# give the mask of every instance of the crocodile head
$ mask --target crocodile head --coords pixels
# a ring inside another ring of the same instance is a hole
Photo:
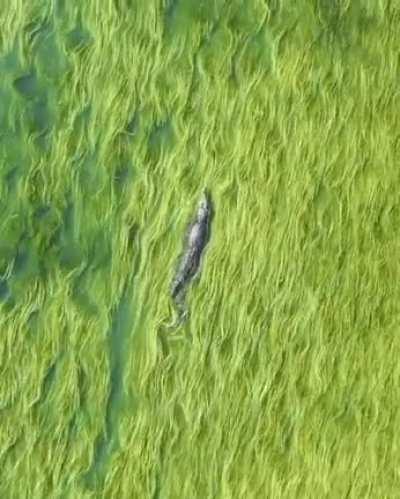
[[[205,221],[210,217],[211,213],[211,204],[209,196],[206,190],[203,190],[202,196],[199,203],[197,214],[197,219],[200,223]]]

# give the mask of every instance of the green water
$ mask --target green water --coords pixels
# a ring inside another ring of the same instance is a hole
[[[396,2],[295,0],[177,0],[76,2],[35,0],[6,2],[0,12],[0,334],[1,383],[0,390],[0,495],[5,498],[110,497],[147,499],[204,498],[397,497],[400,485],[397,471],[399,406],[399,266],[397,262],[400,214],[396,192],[399,184],[399,82],[400,8]],[[210,190],[216,212],[201,274],[188,293],[190,320],[171,334],[167,327],[175,318],[169,291],[185,231],[203,189]]]

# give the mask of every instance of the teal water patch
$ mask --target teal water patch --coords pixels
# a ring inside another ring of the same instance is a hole
[[[32,133],[36,132],[38,133],[42,133],[50,130],[54,121],[54,117],[51,112],[48,102],[46,98],[40,98],[29,107],[26,116],[29,131]]]
[[[46,37],[40,40],[36,49],[36,65],[38,72],[44,80],[45,79],[51,82],[56,82],[62,79],[63,77],[69,69],[69,63],[67,58],[61,48],[58,39],[54,30],[52,30]]]
[[[65,36],[65,46],[68,51],[78,51],[87,47],[93,42],[93,38],[89,31],[85,29],[81,26],[78,26],[68,32]]]
[[[56,21],[58,20],[62,21],[66,16],[67,15],[66,8],[66,0],[53,0],[52,3],[52,9],[53,17]]]
[[[155,123],[150,133],[148,143],[149,147],[149,151],[151,155],[158,156],[164,151],[168,151],[174,146],[175,142],[175,136],[174,129],[170,118],[164,121],[159,123]]]
[[[318,12],[322,21],[329,30],[336,31],[339,29],[339,23],[342,17],[344,10],[340,3],[336,0],[320,0],[317,5],[318,5]]]
[[[224,23],[216,23],[210,31],[204,38],[199,51],[199,60],[204,71],[208,73],[208,75],[219,81],[229,76],[230,68],[231,65],[230,60],[233,50],[232,45],[232,35],[231,33]],[[221,53],[227,54],[225,58],[221,58]]]
[[[19,94],[25,98],[30,99],[34,98],[38,94],[39,88],[37,77],[35,72],[33,71],[19,77],[15,79],[13,83],[14,87]]]
[[[70,198],[65,208],[63,214],[63,222],[56,235],[55,234],[56,239],[55,243],[59,250],[59,258],[60,266],[65,270],[70,271],[84,264],[87,259],[84,250],[79,243],[78,238],[78,234],[76,234],[75,205]]]
[[[86,27],[82,17],[81,10],[71,9],[69,13],[65,13],[63,16],[59,17],[57,23],[62,22],[64,26],[62,30],[63,43],[67,53],[77,53],[89,47],[94,42],[94,38],[90,30]]]
[[[0,177],[7,194],[6,212],[10,213],[15,210],[19,204],[19,200],[15,195],[18,189],[19,184],[24,178],[29,169],[31,163],[31,159],[28,154],[27,148],[21,147],[21,136],[19,131],[13,131],[6,129],[0,137]]]
[[[11,194],[14,193],[17,188],[18,182],[20,178],[21,173],[21,169],[19,167],[15,166],[11,166],[11,167],[8,172],[5,173],[4,177],[4,181],[7,188],[7,192]]]
[[[124,188],[129,184],[132,179],[133,175],[133,170],[132,165],[128,162],[123,162],[117,166],[114,173],[113,182],[114,188],[117,194],[121,194]]]
[[[126,355],[129,349],[128,340],[132,337],[132,333],[135,319],[134,315],[133,300],[129,295],[130,293],[126,290],[113,311],[111,325],[108,335],[109,361],[109,368],[110,372],[109,383],[109,391],[105,417],[105,430],[104,434],[99,435],[95,443],[95,450],[91,467],[84,477],[84,482],[87,487],[91,489],[95,488],[101,485],[106,476],[108,464],[112,455],[119,447],[118,425],[120,412],[126,400],[126,395],[124,391],[123,376],[126,359]]]
[[[81,183],[89,192],[93,192],[97,191],[100,185],[100,176],[99,159],[97,149],[93,152],[86,153],[80,162],[79,167],[79,178]]]
[[[20,134],[20,129],[16,130],[12,130],[12,127],[5,126],[5,127],[2,131],[0,138],[0,170],[9,170],[15,167],[19,169],[21,174],[27,171],[31,163],[31,159],[26,148],[27,147],[21,147],[22,138]],[[16,125],[20,122],[16,118],[14,125]],[[19,128],[18,125],[13,128]]]
[[[17,251],[14,261],[13,274],[15,278],[21,277],[27,270],[29,262],[29,244],[24,235],[22,242],[19,245]]]
[[[84,317],[98,317],[99,311],[96,303],[91,297],[88,289],[91,277],[88,265],[78,275],[75,279],[73,283],[72,290],[72,297],[76,305],[82,313]]]
[[[15,256],[19,245],[25,236],[27,227],[27,223],[25,217],[18,213],[16,213],[4,218],[3,222],[0,227],[2,235],[2,241],[0,245],[1,268],[6,267]]]
[[[19,112],[15,114],[15,127],[21,133],[20,141],[26,142],[27,137],[33,137],[36,145],[43,151],[48,151],[51,144],[51,132],[55,124],[56,112],[56,107],[55,103],[56,99],[55,92],[47,89],[40,84],[35,70],[28,73],[14,80],[13,85],[16,92],[22,101],[17,100],[16,104],[16,108]]]
[[[93,235],[88,245],[88,253],[87,262],[85,266],[74,279],[72,287],[72,297],[80,310],[84,316],[93,317],[98,316],[99,312],[96,302],[91,295],[91,286],[96,272],[100,272],[107,275],[110,271],[112,254],[111,247],[111,240],[110,236],[105,228],[100,228]]]
[[[264,73],[272,69],[274,60],[274,48],[275,46],[272,34],[265,25],[264,27],[254,34],[250,36],[241,54],[238,58],[238,63],[236,67],[236,73],[239,81],[243,71],[250,74],[256,73],[260,71]]]
[[[336,47],[342,50],[350,49],[350,53],[354,52],[358,53],[360,37],[363,33],[367,33],[378,27],[381,7],[378,2],[372,2],[368,5],[364,5],[359,0],[355,0],[347,6],[338,1],[320,0],[316,6],[315,13],[320,21],[322,26],[320,42],[323,42],[323,47],[332,49]]]
[[[6,279],[0,279],[0,302],[6,302],[10,297],[10,291],[8,283]]]
[[[165,4],[164,11],[163,20],[164,18],[164,24],[170,27],[171,23],[173,22],[175,17],[177,14],[178,0],[167,0]]]
[[[21,70],[21,47],[20,38],[16,38],[12,47],[10,51],[0,56],[0,69],[2,76],[11,74],[15,74]]]
[[[84,255],[80,246],[76,240],[69,240],[62,238],[60,243],[59,262],[61,267],[68,272],[78,268],[85,263],[85,259]]]
[[[25,35],[22,41],[17,40],[11,52],[0,58],[0,67],[4,67],[5,79],[5,86],[0,92],[7,94],[9,88],[13,90],[13,95],[9,95],[7,108],[1,113],[6,118],[4,132],[8,128],[18,132],[20,141],[26,144],[27,140],[33,138],[33,143],[39,148],[39,152],[44,153],[49,152],[51,145],[51,133],[54,128],[58,114],[58,89],[69,68],[69,61],[62,48],[53,23],[47,20],[40,19],[27,25],[24,29]],[[21,52],[27,53],[24,57]],[[25,46],[23,52],[21,45]],[[20,145],[20,149],[24,149],[24,147]]]
[[[13,261],[12,272],[9,281],[12,295],[19,298],[23,297],[27,291],[30,284],[36,280],[44,278],[45,274],[42,262],[43,258],[39,253],[35,241],[24,234],[17,247],[16,253]]]
[[[73,126],[73,127],[77,134],[80,134],[87,130],[88,125],[90,121],[91,115],[91,109],[92,109],[90,104],[87,104],[84,108],[77,112],[74,119]]]
[[[79,364],[78,369],[78,376],[79,398],[79,406],[81,410],[85,408],[87,404],[88,382],[86,373],[84,371],[81,364]]]
[[[61,219],[60,215],[53,205],[45,204],[39,202],[37,208],[33,209],[30,219],[30,230],[41,258],[40,265],[45,276],[54,269],[56,263],[56,255],[58,248],[57,244],[60,230]]]
[[[51,211],[51,207],[48,205],[42,205],[37,208],[34,213],[34,217],[39,221],[43,221],[50,213]]]
[[[222,8],[224,4],[224,0],[205,0],[201,1],[195,0],[169,0],[165,7],[163,19],[165,28],[165,35],[170,39],[176,37],[190,35],[196,24],[211,25],[217,22]]]
[[[140,267],[141,253],[140,246],[138,242],[139,238],[139,231],[140,233],[139,223],[133,222],[129,224],[128,233],[128,250],[133,252],[134,260],[134,268],[133,275]]]
[[[74,205],[70,197],[66,204],[63,213],[63,218],[62,233],[65,238],[72,239],[74,238],[75,214]]]
[[[129,121],[126,127],[125,131],[128,136],[132,137],[136,136],[139,130],[140,122],[140,115],[139,111],[136,111],[133,115],[131,119]]]
[[[19,194],[19,188],[35,159],[34,154],[48,151],[57,113],[57,86],[48,86],[46,77],[54,76],[54,72],[50,74],[43,66],[47,58],[50,64],[53,59],[60,61],[61,55],[55,48],[56,43],[51,23],[38,20],[28,24],[24,29],[24,36],[18,36],[11,50],[5,54],[0,54],[0,68],[3,74],[3,79],[0,88],[1,105],[0,110],[0,178],[2,182],[4,210],[1,227],[3,242],[0,246],[0,269],[3,274],[8,268],[8,275],[3,280],[2,292],[3,302],[9,303],[18,302],[33,281],[44,277],[48,268],[55,264],[48,251],[50,237],[54,232],[55,215],[47,209],[41,212],[40,189],[35,190],[32,185],[44,181],[41,177],[33,179],[29,189],[29,199]]]
[[[78,398],[78,405],[76,409],[71,413],[71,417],[69,421],[67,430],[68,440],[69,445],[73,444],[74,440],[78,436],[80,428],[80,424],[84,421],[87,415],[88,407],[87,395],[88,393],[88,379],[87,375],[84,370],[81,363],[78,360],[77,367],[77,376]],[[64,487],[66,484],[69,480],[65,480]]]
[[[117,12],[121,15],[129,15],[133,6],[134,2],[134,0],[113,0],[113,5]]]
[[[98,142],[95,145],[77,154],[73,160],[73,167],[76,172],[79,183],[86,195],[90,194],[94,195],[105,188],[111,186],[111,179],[103,162],[100,157]]]
[[[70,149],[77,152],[71,157],[72,166],[77,170],[79,170],[81,162],[84,157],[85,153],[79,150],[83,141],[88,140],[88,132],[91,116],[91,105],[88,104],[82,108],[77,109],[73,112],[71,117],[72,125],[69,135],[69,141]]]
[[[265,18],[267,10],[266,9],[266,5],[261,2],[243,2],[240,0],[231,2],[229,6],[229,12],[227,20],[227,24],[231,31],[237,35],[247,37],[255,34],[260,30]]]
[[[132,186],[136,177],[137,169],[136,163],[134,164],[129,160],[122,160],[115,165],[117,165],[112,176],[112,185],[111,185],[113,197],[113,205],[115,208],[115,215],[120,218],[121,212],[129,201],[132,191]]]
[[[112,237],[109,232],[107,227],[100,227],[95,233],[93,237],[92,241],[89,247],[89,267],[92,271],[96,271],[100,269],[104,269],[109,270],[111,263],[112,252],[111,243]]]
[[[25,29],[28,35],[30,53],[33,57],[34,65],[37,72],[42,83],[53,85],[60,82],[70,68],[70,62],[63,48],[62,31],[57,14],[58,7],[54,3],[53,8],[53,15],[30,23]],[[64,15],[63,22],[69,19]]]
[[[0,122],[2,125],[0,129],[0,137],[4,132],[4,128],[5,126],[8,122],[9,118],[9,114],[11,106],[11,98],[10,91],[3,88],[0,88]]]

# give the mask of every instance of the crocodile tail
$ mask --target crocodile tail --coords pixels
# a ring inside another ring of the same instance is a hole
[[[184,280],[182,279],[177,279],[173,282],[171,292],[172,297],[174,300],[180,295],[183,290],[184,284]]]

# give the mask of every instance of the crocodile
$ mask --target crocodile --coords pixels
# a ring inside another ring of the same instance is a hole
[[[212,214],[212,209],[211,198],[207,191],[203,191],[194,219],[190,224],[187,233],[184,252],[181,258],[171,286],[171,295],[177,308],[181,314],[181,318],[186,317],[187,313],[185,303],[185,299],[188,286],[198,273],[201,263],[203,252],[209,240]]]

